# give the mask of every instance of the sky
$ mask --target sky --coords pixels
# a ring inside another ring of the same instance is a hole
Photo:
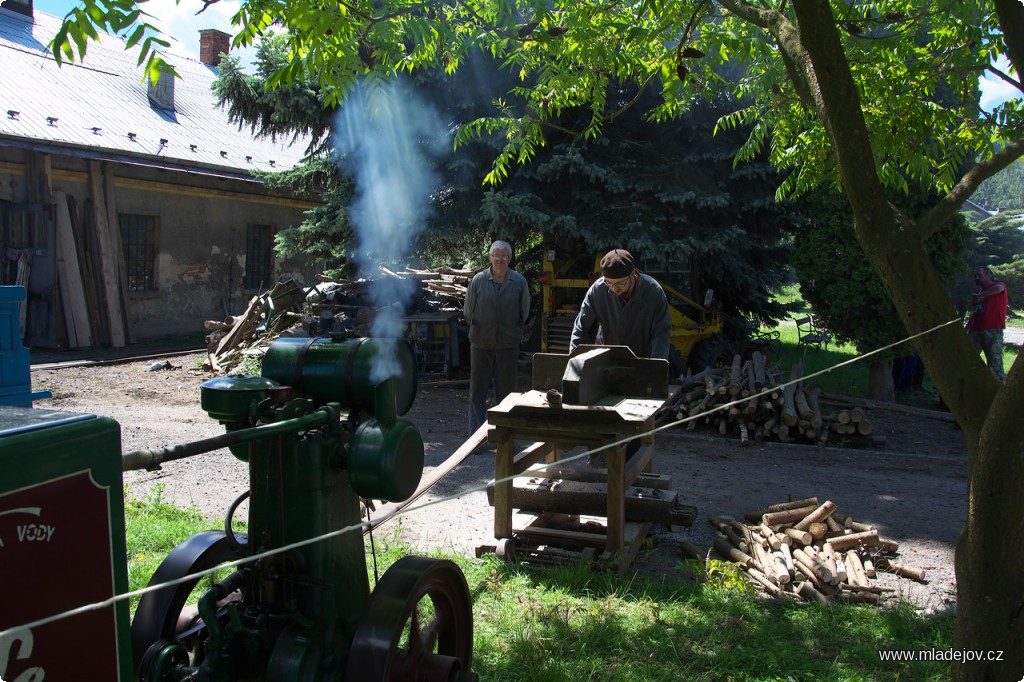
[[[195,14],[204,6],[201,0],[181,0],[180,5],[171,0],[149,0],[144,5],[144,10],[154,17],[149,22],[162,27],[167,35],[177,39],[185,52],[198,60],[199,40],[199,30],[209,28],[218,29],[233,35],[234,31],[230,20],[242,3],[237,0],[221,0],[213,4],[200,15]],[[982,95],[981,106],[986,110],[1019,93],[1003,80],[991,76],[981,80]],[[61,17],[79,3],[74,0],[32,0],[35,9]],[[235,55],[240,57],[242,65],[246,66],[252,62],[256,50],[250,48]],[[1009,65],[1004,59],[999,65],[1005,73]]]
[[[234,0],[221,0],[211,5],[201,14],[196,15],[203,7],[201,0],[181,0],[178,5],[172,0],[148,0],[141,8],[151,16],[148,22],[161,28],[169,36],[178,41],[180,49],[197,61],[199,60],[199,31],[205,29],[218,29],[234,36],[235,32],[231,24],[231,18],[239,9],[241,2]],[[33,9],[63,18],[71,9],[81,4],[75,0],[33,0]],[[239,57],[243,66],[250,64],[254,58],[255,48],[247,48],[240,53],[232,52],[232,54]]]

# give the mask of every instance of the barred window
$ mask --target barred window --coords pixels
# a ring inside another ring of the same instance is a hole
[[[142,291],[153,291],[158,289],[156,268],[159,238],[158,216],[119,214],[119,225],[128,290],[133,292]]]
[[[246,246],[246,258],[244,284],[246,289],[263,289],[268,288],[273,278],[273,227],[268,225],[249,225],[247,229]]]

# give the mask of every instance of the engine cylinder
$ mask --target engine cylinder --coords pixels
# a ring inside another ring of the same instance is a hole
[[[413,405],[418,385],[418,369],[414,350],[408,342],[402,339],[333,337],[312,339],[280,338],[270,345],[263,360],[262,375],[281,384],[293,387],[298,394],[312,399],[316,403],[337,402],[350,408],[356,408],[383,418],[390,416],[379,414],[378,385],[389,379],[393,379],[395,410],[398,416],[406,414]]]

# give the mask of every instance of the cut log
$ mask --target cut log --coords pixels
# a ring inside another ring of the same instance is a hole
[[[771,582],[782,584],[782,578],[777,572],[773,555],[765,550],[760,544],[753,545],[751,554],[758,566]]]
[[[682,553],[687,559],[699,561],[704,564],[704,556],[695,546],[688,542],[684,541],[680,541],[679,546]]]
[[[811,409],[802,386],[798,385],[794,393],[794,398],[796,411],[800,419],[803,420],[809,421],[813,418],[814,414]]]
[[[813,537],[808,531],[800,531],[790,528],[782,529],[783,534],[791,539],[795,545],[804,546],[810,545],[813,541]]]
[[[732,397],[740,395],[742,374],[742,358],[738,353],[733,356],[732,362],[728,386],[728,395]]]
[[[828,528],[826,524],[819,522],[814,522],[809,525],[807,529],[815,540],[820,540],[826,536],[828,531]]]
[[[754,351],[751,356],[752,360],[753,375],[755,388],[759,391],[763,389],[767,384],[767,380],[765,372],[765,358],[763,354],[758,351]]]
[[[796,426],[799,420],[795,402],[796,383],[799,379],[801,375],[800,369],[798,365],[794,365],[790,371],[789,379],[783,393],[783,399],[782,420],[785,425],[790,427]]]
[[[876,557],[875,562],[877,567],[888,572],[920,582],[925,582],[925,569],[893,563],[883,557]]]
[[[856,547],[863,546],[876,546],[880,543],[877,529],[860,533],[855,533],[827,539],[826,542],[835,550],[845,550]]]
[[[756,568],[752,567],[748,567],[746,571],[748,575],[752,577],[757,582],[769,593],[776,596],[781,596],[785,593],[778,586],[771,582],[766,575]]]
[[[743,538],[739,537],[729,524],[712,515],[708,515],[708,520],[711,525],[724,535],[732,545],[744,552],[750,552],[749,544]]]
[[[848,550],[846,553],[846,562],[849,572],[848,578],[850,583],[856,586],[869,586],[868,579],[864,571],[863,563],[855,550]]]
[[[797,585],[796,592],[806,599],[808,601],[815,601],[824,604],[830,604],[831,600],[822,593],[816,589],[814,585],[809,581],[805,581]]]
[[[788,502],[773,504],[768,506],[765,511],[769,513],[809,507],[815,507],[819,506],[819,501],[817,497],[812,497],[803,499],[793,500]]]
[[[933,410],[895,403],[880,401],[870,401],[832,393],[823,392],[820,399],[836,404],[844,404],[848,406],[857,405],[873,409],[881,409],[926,417],[949,422],[955,422],[955,419],[951,413],[945,411]]]
[[[815,507],[801,507],[782,511],[765,513],[762,517],[762,523],[769,526],[773,526],[793,523],[804,518],[809,514],[815,511]]]
[[[833,512],[836,510],[836,505],[830,501],[826,501],[817,508],[813,510],[793,526],[795,530],[809,530],[809,526],[813,523],[817,522],[821,522]]]
[[[743,565],[748,567],[755,566],[755,560],[749,555],[732,546],[728,540],[724,536],[719,536],[714,540],[713,547],[723,558]]]

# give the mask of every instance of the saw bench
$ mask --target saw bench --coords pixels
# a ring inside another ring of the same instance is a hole
[[[690,526],[697,510],[679,503],[669,477],[653,474],[655,414],[678,395],[678,387],[668,385],[668,364],[665,360],[638,358],[625,346],[580,346],[571,354],[535,354],[533,369],[533,390],[512,394],[488,411],[489,439],[496,447],[495,482],[487,491],[495,512],[494,537],[502,542],[496,550],[507,557],[541,561],[595,558],[616,563],[623,572],[633,560],[651,525],[658,522],[673,526]],[[581,448],[593,454],[563,462],[567,452]],[[518,450],[516,442],[530,443]]]

